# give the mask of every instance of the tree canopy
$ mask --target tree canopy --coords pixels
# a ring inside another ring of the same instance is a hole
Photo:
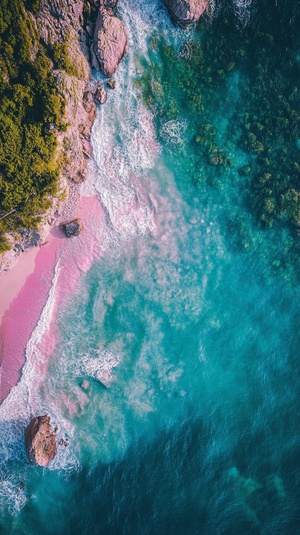
[[[53,63],[46,48],[40,41],[39,36],[30,16],[29,10],[35,13],[39,8],[40,0],[2,0],[0,7],[0,252],[6,251],[9,247],[5,234],[10,231],[26,227],[36,228],[44,211],[51,205],[51,197],[56,194],[59,172],[55,160],[56,138],[49,128],[49,123],[53,123],[60,128],[64,114],[64,101],[57,91],[53,74]]]

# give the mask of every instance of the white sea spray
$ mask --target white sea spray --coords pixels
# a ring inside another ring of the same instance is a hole
[[[208,7],[206,12],[204,16],[211,20],[215,18],[218,14],[224,10],[224,7],[231,10],[234,13],[237,26],[241,28],[245,28],[250,21],[254,3],[253,0],[230,0],[225,2],[224,4],[223,0],[209,0]]]
[[[3,515],[7,510],[11,515],[16,516],[22,510],[25,505],[27,501],[26,493],[23,485],[18,481],[16,477],[11,474],[4,472],[0,474],[0,511]]]
[[[187,128],[187,121],[180,121],[170,120],[162,125],[160,132],[161,137],[168,143],[175,145],[182,144],[183,142],[183,137],[185,132]]]

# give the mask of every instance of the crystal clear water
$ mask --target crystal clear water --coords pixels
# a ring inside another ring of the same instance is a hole
[[[214,21],[206,21],[196,34],[193,28],[186,33],[172,26],[160,1],[120,0],[119,9],[129,33],[129,55],[116,73],[117,89],[110,93],[109,103],[99,110],[93,132],[94,160],[82,194],[98,196],[105,215],[94,231],[97,243],[90,269],[82,275],[72,295],[65,295],[55,316],[56,345],[50,357],[46,376],[38,373],[42,350],[40,340],[52,311],[60,266],[58,262],[48,303],[27,347],[27,362],[20,382],[1,407],[0,532],[27,534],[221,534],[297,534],[299,530],[299,291],[294,271],[279,270],[273,265],[290,235],[288,229],[263,230],[245,204],[243,193],[250,181],[238,170],[249,163],[249,155],[231,133],[244,93],[245,75],[235,69],[223,85],[215,87],[216,97],[207,100],[205,122],[209,116],[217,132],[218,148],[226,150],[234,165],[215,170],[205,157],[194,152],[193,138],[199,115],[192,116],[177,94],[165,93],[166,116],[161,115],[155,76],[151,104],[141,97],[154,67],[163,66],[166,81],[175,79],[159,46],[153,46],[152,37],[180,53],[186,40],[204,40],[205,24],[214,30]],[[61,448],[47,470],[27,464],[22,434],[32,413],[48,413],[59,428],[59,436],[69,437],[69,448]],[[243,38],[242,29],[258,15],[252,2],[234,2],[228,12],[235,20],[239,39]],[[173,98],[178,109],[172,118],[168,98]],[[210,179],[195,183],[195,171]],[[247,230],[246,237],[237,232],[234,223]],[[215,5],[215,14],[225,7]]]

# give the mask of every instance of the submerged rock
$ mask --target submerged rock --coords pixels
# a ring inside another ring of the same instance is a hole
[[[164,0],[167,7],[169,11],[171,16],[177,24],[183,28],[186,28],[189,24],[194,23],[198,21],[200,17],[206,9],[208,5],[208,0]]]
[[[127,34],[123,23],[118,17],[114,16],[111,9],[105,9],[104,7],[100,7],[97,19],[94,36],[94,42],[91,48],[92,56],[92,65],[97,69],[102,71],[104,75],[111,77],[113,75],[122,59],[127,51]]]
[[[46,415],[42,416],[34,417],[25,431],[25,444],[27,456],[30,462],[36,465],[45,467],[53,460],[57,452],[56,435],[56,428],[52,431],[50,423],[50,417]]]
[[[75,236],[77,236],[81,233],[83,229],[82,224],[80,219],[75,219],[71,221],[62,225],[62,228],[64,232],[68,238]]]

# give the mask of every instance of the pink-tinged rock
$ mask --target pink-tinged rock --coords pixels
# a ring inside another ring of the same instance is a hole
[[[107,93],[105,89],[102,84],[98,83],[97,88],[94,95],[94,99],[97,105],[98,104],[103,104],[106,102],[107,98]]]
[[[116,70],[120,62],[126,53],[127,51],[127,35],[124,25],[120,19],[112,14],[112,10],[108,10],[103,7],[100,7],[97,19],[94,36],[94,42],[92,46],[92,61],[93,67],[100,69],[105,76],[112,76]]]
[[[182,27],[185,28],[190,24],[194,23],[198,21],[200,17],[206,9],[208,5],[208,0],[164,0],[167,7],[172,17],[177,24]]]
[[[56,435],[56,430],[52,431],[50,423],[50,417],[46,415],[42,416],[34,417],[25,431],[25,444],[27,456],[30,462],[36,465],[46,467],[54,458],[57,452]]]
[[[82,141],[82,151],[85,157],[89,159],[92,155],[92,148],[91,144],[87,139],[83,138]]]

